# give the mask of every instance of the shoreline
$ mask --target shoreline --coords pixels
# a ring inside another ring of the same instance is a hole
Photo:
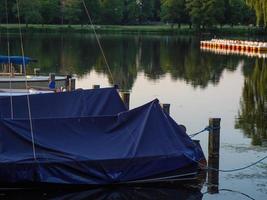
[[[234,27],[229,26],[217,27],[199,31],[194,30],[196,29],[191,28],[187,25],[183,25],[179,28],[177,25],[173,26],[169,25],[95,25],[95,28],[98,33],[125,33],[129,34],[133,33],[154,34],[165,34],[188,35],[239,35],[244,36],[248,35],[261,36],[266,35],[266,30],[257,27],[241,26],[232,26]],[[27,27],[24,23],[21,27],[21,31],[24,33],[91,33],[94,31],[90,25],[49,25],[29,24]],[[19,29],[17,24],[11,24],[7,26],[3,24],[0,24],[0,32],[6,32],[8,27],[9,33],[19,33]]]

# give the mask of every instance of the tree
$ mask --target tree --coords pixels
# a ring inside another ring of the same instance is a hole
[[[42,18],[46,21],[42,21],[45,23],[53,23],[57,21],[60,17],[60,0],[41,0],[41,14]]]
[[[6,18],[6,0],[0,0],[0,6],[1,4],[0,9],[0,23],[2,23],[2,20]]]
[[[203,15],[203,19],[202,17],[203,22],[202,22],[204,26],[211,26],[215,24],[222,24],[224,19],[224,11],[225,7],[224,2],[223,0],[203,0],[202,6],[202,10],[204,14]]]
[[[81,13],[81,3],[83,3],[79,0],[61,0],[62,5],[62,11],[64,18],[69,24],[73,23],[77,23],[79,21]]]
[[[153,21],[160,21],[161,17],[160,19],[161,13],[161,0],[154,0],[153,11]]]
[[[89,0],[84,0],[85,6],[85,8],[83,4],[80,6],[82,6],[81,19],[81,23],[89,24],[89,20],[86,12],[85,9],[87,9],[93,21],[93,23],[98,23],[100,19],[100,4],[99,0],[93,0],[95,1]]]
[[[127,14],[129,21],[131,21],[134,23],[140,23],[138,24],[144,23],[148,21],[152,21],[157,14],[158,10],[157,0],[126,0],[127,2],[127,8],[128,14]]]
[[[161,0],[161,8],[162,6],[161,13],[161,17],[163,21],[164,21],[181,24],[181,23],[185,23],[187,20],[187,18],[188,14],[186,13],[185,0]]]
[[[139,10],[138,15],[138,19],[139,23],[143,23],[147,21],[151,20],[151,18],[153,18],[154,3],[153,0],[137,0],[137,5],[139,9],[137,10]]]
[[[101,16],[102,22],[106,24],[119,24],[122,22],[123,16],[123,12],[124,2],[120,0],[100,0]]]
[[[242,8],[244,4],[243,0],[229,0],[230,10],[229,8],[230,15],[231,17],[229,22],[233,25],[238,24],[242,22],[242,16],[243,18],[242,12]]]
[[[244,0],[225,0],[225,22],[223,23],[231,24],[233,27],[233,25],[242,24],[246,25],[255,23],[255,12],[251,9],[245,4]]]
[[[22,19],[26,24],[27,27],[29,23],[40,23],[42,22],[41,9],[41,4],[40,0],[19,0],[18,2],[18,6],[17,4],[14,5],[13,10],[16,16],[18,17],[22,17]],[[17,15],[20,14],[20,16]]]
[[[201,23],[202,25],[202,20],[204,13],[202,12],[202,8],[203,4],[202,0],[186,0],[186,7],[188,11],[191,21],[191,22],[195,27],[196,29],[200,29]]]
[[[263,23],[266,28],[267,24],[267,1],[265,0],[246,0],[246,3],[252,8],[256,11],[257,22],[258,26],[260,23]]]

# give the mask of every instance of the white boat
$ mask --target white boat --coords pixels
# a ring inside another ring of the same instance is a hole
[[[48,76],[39,75],[38,71],[36,71],[35,75],[26,75],[25,70],[27,65],[32,62],[36,62],[36,60],[28,57],[14,56],[0,56],[0,64],[2,65],[2,69],[0,73],[0,89],[6,89],[11,87],[13,89],[24,89],[33,87],[34,88],[38,87],[45,88],[49,89],[49,83],[51,79],[51,77],[53,77],[53,81],[55,81],[55,87],[57,88],[68,87],[71,80],[71,85],[72,89],[75,89],[75,79],[70,76],[56,76],[52,74]]]
[[[10,89],[12,90],[6,89],[0,89],[0,97],[13,96],[20,96],[27,95],[38,94],[49,93],[53,93],[56,91],[50,90],[41,90],[30,88],[32,89],[25,90],[27,89]]]

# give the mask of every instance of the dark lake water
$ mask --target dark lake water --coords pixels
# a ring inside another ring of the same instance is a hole
[[[59,74],[77,74],[77,88],[91,88],[93,84],[98,84],[102,87],[118,84],[122,89],[131,90],[131,98],[130,107],[133,108],[157,98],[163,103],[171,103],[171,116],[179,123],[186,125],[188,133],[194,133],[202,129],[207,125],[210,117],[222,117],[221,132],[221,146],[220,169],[227,169],[239,168],[252,163],[267,155],[267,59],[237,55],[224,55],[201,51],[199,45],[200,38],[190,37],[146,35],[99,35],[110,68],[111,74],[105,64],[94,35],[78,34],[65,35],[49,34],[27,34],[23,36],[24,41],[25,55],[38,59],[38,63],[29,67],[28,72],[33,72],[34,67],[40,67],[42,73],[55,72]],[[228,173],[220,173],[220,189],[231,189],[238,192],[230,192],[226,190],[221,190],[219,194],[213,195],[205,193],[207,189],[206,184],[202,190],[204,199],[248,199],[244,194],[248,195],[255,199],[267,199],[267,161],[245,170]],[[180,194],[192,194],[192,191],[168,190],[147,189],[143,191],[131,190],[108,191],[112,199],[121,199],[119,195],[128,199],[135,195],[141,199],[156,199],[155,195],[161,199],[188,199],[193,197],[184,196]],[[10,44],[12,54],[20,54],[19,35],[11,35]],[[206,155],[207,151],[208,135],[204,133],[196,137],[201,143]],[[0,34],[0,54],[7,54],[6,47],[6,39],[4,33]],[[106,191],[97,193],[105,196]],[[63,197],[66,199],[76,195]]]

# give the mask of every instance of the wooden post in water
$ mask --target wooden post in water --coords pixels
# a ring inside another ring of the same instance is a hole
[[[93,85],[93,89],[100,89],[100,85]]]
[[[65,87],[67,91],[74,91],[76,87],[76,79],[71,77],[73,76],[71,75],[67,75],[66,78],[65,83]]]
[[[210,129],[209,134],[208,156],[208,166],[209,170],[208,171],[208,192],[211,194],[215,194],[219,193],[219,161],[220,155],[219,157],[220,147],[220,125],[221,119],[219,118],[210,118],[209,121],[209,125]]]
[[[71,82],[70,87],[71,91],[74,91],[76,88],[76,79],[75,78],[71,78],[70,80]]]
[[[50,73],[49,76],[49,80],[51,81],[55,81],[55,74],[54,73]]]
[[[34,68],[34,74],[35,76],[39,76],[40,74],[40,68]],[[22,71],[22,70],[21,69],[21,71]]]
[[[129,110],[130,106],[130,92],[121,92],[120,95],[121,93],[121,97],[124,103],[127,110]]]
[[[169,115],[170,115],[170,104],[160,104],[163,110]]]

